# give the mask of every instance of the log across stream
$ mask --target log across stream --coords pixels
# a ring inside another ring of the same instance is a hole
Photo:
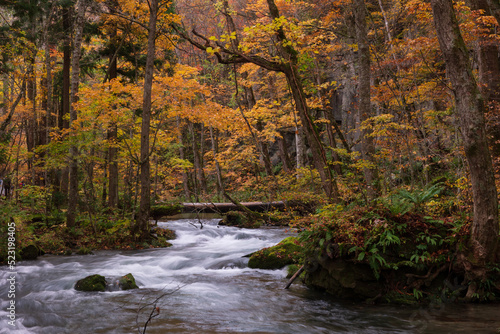
[[[225,213],[231,211],[239,211],[240,209],[236,204],[232,203],[210,203],[182,203],[183,213]],[[265,212],[273,210],[283,210],[291,204],[284,201],[275,201],[273,202],[242,202],[238,204],[245,207],[253,211],[258,212]]]

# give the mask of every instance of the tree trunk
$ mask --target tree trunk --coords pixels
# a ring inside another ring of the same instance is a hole
[[[71,36],[70,32],[71,28],[71,7],[66,7],[63,11],[63,29],[65,32],[65,36],[63,44],[63,58],[62,81],[61,104],[60,112],[58,116],[58,125],[59,129],[69,129],[69,123],[66,117],[70,111],[70,96],[71,56]],[[64,197],[64,201],[66,203],[69,189],[69,167],[64,167],[61,173],[60,187],[59,188]]]
[[[180,117],[178,116],[177,115],[176,120],[177,128],[179,132],[178,133],[179,151],[179,155],[181,160],[185,160],[184,143],[183,134],[183,130],[181,126]],[[182,180],[184,193],[186,200],[191,200],[191,195],[189,187],[189,179],[187,171],[183,167],[182,174]]]
[[[74,105],[78,100],[78,90],[79,84],[81,48],[83,39],[84,18],[87,4],[87,0],[81,0],[76,3],[77,11],[77,15],[75,19],[74,32],[74,38],[72,59],[71,80],[71,95],[70,116],[70,127],[77,122],[77,111]],[[74,144],[70,148],[69,186],[68,200],[67,221],[67,227],[74,227],[76,223],[75,219],[78,201],[78,149]]]
[[[278,153],[283,166],[283,171],[286,173],[290,173],[292,170],[292,164],[289,157],[287,149],[287,145],[285,137],[285,133],[281,132],[280,133],[281,137],[277,137],[276,139],[278,144]]]
[[[354,9],[356,38],[358,46],[358,110],[360,125],[372,116],[371,99],[370,87],[371,75],[371,68],[370,53],[367,36],[366,19],[366,9],[364,0],[356,0],[354,3]],[[364,174],[367,187],[368,198],[372,199],[376,198],[379,192],[378,179],[378,173],[374,163],[374,157],[375,149],[373,141],[373,137],[371,137],[371,131],[365,129],[361,131],[362,138],[361,143],[361,153],[362,157],[367,163],[371,165],[364,168]]]
[[[306,97],[298,71],[298,63],[297,52],[292,46],[283,44],[287,41],[283,28],[277,28],[276,34],[281,55],[287,61],[282,68],[293,96],[296,106],[295,106],[303,127],[305,135],[311,149],[313,161],[315,167],[319,173],[323,189],[328,198],[335,202],[339,200],[338,188],[327,161],[326,154],[306,101]],[[267,0],[269,10],[272,18],[277,20],[280,16],[278,8],[273,0]]]
[[[203,167],[202,156],[198,147],[198,142],[196,130],[197,127],[195,123],[189,122],[188,127],[191,134],[192,140],[193,161],[194,165],[194,182],[196,190],[196,197],[198,198],[199,195],[206,192],[206,184],[204,175],[203,171]]]
[[[118,154],[117,139],[118,141],[118,130],[116,122],[112,122],[107,132],[108,148],[108,184],[108,205],[110,208],[114,208],[118,205],[119,197],[119,173],[117,160]],[[110,37],[111,41],[111,50],[109,56],[109,65],[108,76],[110,81],[117,78],[117,58],[115,54],[118,49],[116,39],[117,34],[116,27],[114,27]],[[113,110],[116,108],[114,105]]]
[[[152,90],[154,70],[155,50],[156,27],[158,8],[158,0],[150,0],[150,7],[148,33],[148,40],[146,64],[145,72],[142,115],[141,134],[140,175],[140,199],[139,210],[135,224],[133,228],[133,232],[140,235],[140,239],[144,240],[149,237],[150,196],[151,183],[150,178],[150,142],[149,138],[150,130],[150,125],[152,102]]]
[[[222,194],[226,193],[225,192],[222,178],[222,174],[220,166],[217,159],[217,146],[214,134],[214,131],[212,126],[210,126],[209,131],[210,129],[211,147],[214,160],[215,170],[216,170],[218,197]]]
[[[455,100],[457,116],[460,123],[462,138],[469,169],[473,195],[474,204],[473,208],[474,212],[471,241],[472,250],[475,260],[479,266],[491,261],[495,261],[499,232],[498,209],[497,193],[495,183],[494,173],[486,135],[484,115],[485,107],[472,71],[467,48],[460,32],[458,22],[453,7],[452,0],[432,0],[431,2],[438,39],[446,63],[448,76],[452,85]]]
[[[305,144],[303,127],[301,126],[296,126],[295,129],[295,133],[296,161],[296,169],[304,168],[306,165],[306,159],[307,161],[306,152],[306,146]],[[300,176],[298,173],[297,177],[300,178]]]
[[[498,41],[494,37],[486,36],[482,32],[478,37],[478,41],[476,45],[478,68],[478,77],[480,89],[487,106],[490,111],[487,118],[487,133],[490,138],[490,146],[492,155],[495,161],[500,157],[500,118],[499,114],[500,102],[500,62]],[[490,15],[490,6],[486,0],[475,0],[470,2],[473,10],[483,10],[485,15]],[[491,36],[495,35],[495,30],[484,26],[480,28],[490,30]]]

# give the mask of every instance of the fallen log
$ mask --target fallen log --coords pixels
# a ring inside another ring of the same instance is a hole
[[[183,209],[183,213],[226,213],[230,211],[243,211],[239,206],[233,203],[182,203]],[[274,202],[244,202],[238,203],[242,206],[250,210],[257,212],[267,212],[271,210],[284,210],[287,204],[283,201],[276,201]]]
[[[297,271],[290,279],[284,289],[288,289],[295,280],[299,277],[301,273],[305,270],[304,265],[303,264]]]

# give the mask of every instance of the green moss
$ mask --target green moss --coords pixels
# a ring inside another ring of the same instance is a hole
[[[169,229],[163,228],[155,228],[153,232],[158,238],[162,237],[166,240],[172,240],[176,238],[176,236],[175,231]]]
[[[164,204],[162,205],[155,205],[151,207],[150,212],[150,216],[154,219],[158,219],[163,217],[172,216],[177,214],[182,213],[183,208],[181,204]]]
[[[80,247],[76,252],[76,254],[81,255],[86,255],[93,254],[91,250],[92,249],[90,249],[86,247]]]
[[[301,268],[301,266],[297,264],[292,264],[287,267],[287,274],[286,278],[289,279]],[[299,278],[303,278],[305,273],[303,272],[299,277]]]
[[[260,220],[256,220],[250,217],[244,213],[237,211],[230,211],[225,213],[223,219],[218,225],[233,226],[244,228],[260,228],[263,222]]]
[[[248,266],[251,268],[268,269],[279,269],[287,265],[299,263],[300,259],[300,256],[302,248],[298,243],[297,238],[293,237],[287,237],[278,244],[274,246],[260,250],[252,254],[249,260]]]
[[[96,274],[94,275],[88,276],[76,282],[75,286],[75,290],[88,292],[91,291],[105,291],[106,287],[106,278],[100,275]]]
[[[130,273],[126,275],[125,275],[119,279],[119,285],[122,290],[137,289],[138,287],[135,280],[134,276]]]

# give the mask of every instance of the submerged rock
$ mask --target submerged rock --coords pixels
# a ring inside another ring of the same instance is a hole
[[[119,280],[119,286],[121,290],[124,290],[137,289],[138,287],[135,280],[134,276],[130,273],[129,274],[122,276]]]
[[[286,238],[276,245],[271,247],[265,248],[254,253],[250,257],[248,264],[249,268],[260,269],[280,269],[287,265],[298,263],[300,261],[301,247],[298,243],[296,236]]]
[[[107,283],[105,277],[104,277],[100,275],[96,274],[94,275],[88,276],[76,282],[75,286],[75,290],[82,291],[105,291]]]

